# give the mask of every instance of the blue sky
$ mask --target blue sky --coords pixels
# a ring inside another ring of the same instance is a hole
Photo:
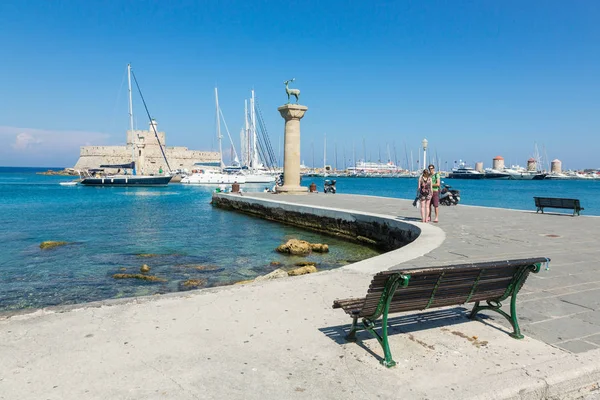
[[[353,142],[359,159],[364,139],[369,159],[386,158],[388,144],[401,164],[412,150],[415,161],[422,138],[428,139],[431,152],[450,164],[453,160],[482,161],[489,167],[494,156],[503,155],[507,164],[524,164],[534,151],[534,143],[549,159],[560,158],[566,168],[599,167],[600,134],[600,1],[525,1],[250,1],[50,1],[4,0],[0,5],[0,166],[72,166],[79,156],[79,146],[124,144],[128,124],[126,86],[123,82],[127,62],[132,64],[151,112],[167,135],[167,145],[202,150],[215,149],[214,86],[219,86],[220,104],[230,129],[236,138],[243,123],[243,102],[255,88],[275,150],[283,140],[283,120],[275,109],[287,101],[282,81],[295,77],[302,103],[310,108],[302,122],[302,159],[310,166],[314,147],[315,164],[322,165],[323,139],[327,134],[328,163],[333,162],[336,145],[340,167],[344,148],[350,160]],[[139,128],[148,126],[139,101],[134,105]]]

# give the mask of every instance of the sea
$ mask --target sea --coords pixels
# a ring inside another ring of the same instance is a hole
[[[24,168],[0,167],[0,241],[4,250],[0,253],[0,314],[58,305],[78,304],[93,301],[151,295],[232,284],[266,274],[277,268],[293,268],[296,263],[307,261],[315,262],[319,270],[331,269],[378,255],[377,249],[341,240],[330,236],[215,208],[209,204],[214,187],[174,184],[159,188],[113,188],[58,185],[72,177],[40,175],[46,168]],[[492,180],[474,181],[449,179],[444,182],[461,191],[461,204],[529,210],[535,210],[532,196],[579,198],[585,210],[582,215],[600,215],[600,202],[594,199],[600,192],[600,181],[502,181]],[[411,199],[415,199],[417,179],[381,178],[335,178],[338,193],[358,194]],[[329,244],[330,252],[302,257],[292,257],[279,254],[274,249],[291,238]],[[114,279],[115,274],[137,274],[144,263],[151,268],[149,274],[160,280]],[[68,245],[42,250],[39,245],[45,241],[66,241]],[[301,181],[304,186],[314,182],[322,192],[324,178],[307,177]],[[262,191],[265,185],[244,185],[245,192]]]

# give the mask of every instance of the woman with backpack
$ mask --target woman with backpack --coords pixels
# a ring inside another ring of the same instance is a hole
[[[420,177],[419,176],[417,195],[419,199],[422,222],[428,222],[429,220],[428,216],[429,212],[431,199],[433,194],[432,183],[430,172],[426,168]]]

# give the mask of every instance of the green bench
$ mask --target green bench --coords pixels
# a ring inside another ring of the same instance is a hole
[[[366,297],[337,300],[333,302],[333,308],[341,308],[353,319],[351,329],[345,340],[356,341],[356,331],[364,329],[377,339],[383,349],[384,355],[383,365],[390,368],[396,364],[392,357],[388,341],[388,315],[395,313],[420,310],[471,303],[476,303],[468,317],[474,319],[479,311],[484,310],[494,311],[505,317],[510,323],[513,329],[509,336],[519,339],[523,338],[518,323],[516,312],[516,297],[531,271],[538,274],[542,264],[550,261],[547,257],[488,262],[418,269],[394,270],[380,272],[373,277]],[[510,313],[503,311],[501,302],[510,297]],[[376,330],[376,321],[382,316],[381,335]],[[357,323],[360,318],[363,324]]]
[[[580,211],[585,209],[580,205],[580,200],[576,199],[558,198],[534,197],[535,206],[537,207],[536,213],[540,212],[544,213],[544,208],[573,209],[573,216],[580,215]]]

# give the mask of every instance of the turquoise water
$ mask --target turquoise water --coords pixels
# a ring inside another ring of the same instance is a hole
[[[323,235],[215,208],[210,205],[211,188],[175,184],[162,188],[139,188],[65,187],[57,184],[71,177],[35,175],[35,169],[0,169],[0,241],[4,250],[0,253],[0,311],[5,311],[116,298],[172,292],[187,289],[182,283],[189,279],[204,280],[200,287],[221,285],[254,278],[278,267],[270,265],[273,260],[291,268],[296,261],[316,261],[318,269],[330,269],[379,254],[375,250]],[[305,258],[280,255],[273,250],[290,237],[330,244],[330,252],[323,255],[315,254]],[[132,279],[115,280],[112,275],[119,273],[138,273],[142,263],[151,266],[150,274],[165,279],[165,282],[149,282]],[[43,250],[39,246],[42,241],[70,241],[69,245]],[[139,257],[150,253],[153,257]]]
[[[585,209],[581,215],[600,215],[600,202],[597,198],[600,194],[600,180],[542,180],[538,181],[494,180],[468,180],[444,179],[444,183],[449,185],[461,191],[461,204],[527,210],[536,210],[533,197],[560,197],[580,199],[582,205]],[[417,183],[417,179],[401,178],[341,178],[335,178],[338,193],[371,195],[410,199],[414,199]],[[323,188],[323,178],[303,178],[303,184],[308,185],[312,182],[316,183],[321,193]],[[551,212],[565,212],[569,214],[569,210],[547,209]]]
[[[275,261],[290,269],[298,261],[316,261],[319,269],[328,269],[377,255],[375,250],[323,235],[214,208],[210,204],[211,188],[173,184],[163,188],[125,188],[64,187],[57,184],[70,177],[35,175],[36,169],[0,168],[0,237],[3,247],[0,257],[0,312],[21,309],[187,290],[183,283],[189,279],[202,279],[201,287],[216,286],[254,278],[278,268],[270,263]],[[461,191],[461,204],[533,210],[533,196],[575,197],[581,200],[584,215],[600,215],[600,207],[596,198],[600,190],[600,181],[503,181],[493,180],[473,181],[449,180],[444,181]],[[364,178],[336,178],[338,193],[362,194],[412,199],[416,189],[416,179]],[[329,243],[331,252],[324,255],[312,255],[307,258],[281,256],[273,249],[290,238]],[[112,275],[119,273],[137,273],[142,263],[152,267],[150,274],[166,280],[162,282],[148,282],[131,279],[115,280]],[[41,251],[39,244],[46,240],[68,241],[69,245]],[[322,192],[323,178],[303,178],[304,186],[314,181]],[[260,190],[265,186],[246,186],[245,191]],[[139,257],[150,253],[153,257]]]

